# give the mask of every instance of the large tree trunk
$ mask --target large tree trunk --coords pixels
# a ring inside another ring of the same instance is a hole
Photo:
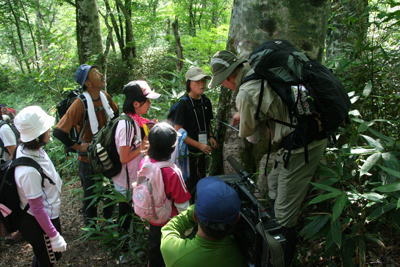
[[[323,56],[326,30],[330,1],[326,0],[318,1],[312,1],[300,0],[296,1],[266,0],[235,0],[233,6],[227,49],[242,58],[247,59],[252,50],[265,41],[269,39],[287,39],[300,50],[312,57],[321,60]],[[250,144],[244,139],[239,138],[236,131],[230,129],[217,123],[217,130],[218,136],[224,140],[223,144],[222,155],[223,169],[219,168],[225,173],[230,173],[235,172],[225,160],[228,155],[231,155],[239,161],[249,173],[254,173],[260,170],[260,166],[266,165],[260,162],[267,153],[268,140],[264,138],[257,144]],[[236,112],[235,101],[232,90],[222,89],[219,102],[217,118],[231,124],[233,115]],[[269,161],[272,162],[273,156],[272,154]],[[213,171],[218,170],[214,165]]]
[[[102,71],[105,67],[105,59],[103,53],[103,48],[99,17],[98,9],[97,0],[76,0],[76,15],[77,35],[77,39],[79,59],[80,64],[83,64],[92,59],[93,56],[98,58],[94,62],[94,64],[99,65]]]

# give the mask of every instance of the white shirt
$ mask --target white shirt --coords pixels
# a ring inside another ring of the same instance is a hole
[[[120,120],[116,128],[115,135],[115,144],[119,155],[120,153],[120,146],[130,146],[130,151],[136,149],[141,143],[141,132],[140,128],[134,120],[134,125],[128,121],[124,120]],[[143,159],[142,154],[139,154],[136,158],[127,163],[122,165],[121,172],[117,175],[113,177],[114,183],[124,188],[128,188],[127,182],[126,171],[128,167],[129,181],[130,186],[134,182],[136,182],[137,174],[141,160]],[[135,142],[134,135],[134,128],[135,126],[136,130],[137,140],[139,140],[136,144],[132,144]],[[132,188],[132,186],[129,187]]]
[[[0,138],[2,141],[5,147],[10,146],[17,145],[17,143],[15,135],[11,128],[7,123],[0,128]],[[9,159],[10,155],[5,151],[4,151],[2,159],[6,161],[7,160]]]
[[[51,219],[59,218],[60,198],[62,181],[53,164],[47,154],[42,148],[38,150],[33,150],[23,149],[23,145],[17,148],[16,158],[22,157],[22,156],[34,159],[42,168],[44,172],[56,185],[51,185],[48,179],[44,179],[44,187],[42,187],[42,178],[39,172],[35,168],[26,166],[19,166],[15,168],[15,179],[20,199],[20,206],[23,210],[28,203],[28,199],[34,199],[43,196],[43,204],[46,212]],[[29,208],[28,213],[33,215]]]

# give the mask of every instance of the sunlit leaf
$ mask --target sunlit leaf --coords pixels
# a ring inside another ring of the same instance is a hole
[[[363,95],[364,97],[368,97],[372,90],[372,84],[370,80],[365,86],[363,91]]]
[[[400,182],[395,182],[397,183],[393,183],[377,187],[373,189],[373,190],[385,193],[397,191],[400,191]]]
[[[367,159],[362,166],[360,172],[360,176],[362,176],[366,174],[377,162],[380,159],[381,155],[380,153],[375,153],[368,157]]]
[[[376,140],[371,137],[366,135],[362,135],[363,138],[367,141],[369,145],[378,149],[379,151],[383,152],[384,150],[384,149],[380,143]]]

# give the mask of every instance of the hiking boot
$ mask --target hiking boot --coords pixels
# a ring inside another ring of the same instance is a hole
[[[25,241],[25,240],[19,231],[16,232],[10,237],[5,240],[5,243],[8,244],[15,244],[20,242]]]

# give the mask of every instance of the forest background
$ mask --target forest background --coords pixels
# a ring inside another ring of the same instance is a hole
[[[237,17],[247,12],[253,12],[254,20],[258,20],[257,9],[279,9],[286,5],[296,6],[296,12],[287,12],[287,18],[297,20],[297,15],[311,6],[324,6],[319,27],[321,33],[318,38],[298,33],[284,36],[295,44],[300,43],[298,39],[315,39],[319,53],[310,54],[330,68],[345,84],[353,104],[350,114],[351,124],[340,128],[338,134],[339,142],[328,148],[310,188],[299,217],[300,244],[297,253],[296,265],[335,266],[399,266],[399,247],[393,245],[393,239],[399,235],[400,207],[399,133],[399,30],[400,4],[398,0],[386,1],[353,0],[317,1],[297,1],[299,7],[291,1],[159,0],[0,0],[0,99],[18,112],[27,105],[39,105],[55,117],[56,105],[70,90],[78,88],[74,78],[77,67],[83,63],[100,65],[107,81],[107,90],[121,108],[123,102],[122,87],[132,79],[146,79],[154,90],[162,94],[158,101],[153,101],[148,117],[165,120],[171,105],[185,94],[184,74],[190,66],[199,66],[211,75],[209,63],[213,54],[225,48],[241,56],[247,55],[234,40],[235,29],[250,27],[251,21],[237,21]],[[266,192],[263,171],[265,164],[265,142],[255,148],[236,136],[230,140],[225,127],[213,121],[221,148],[210,157],[210,174],[215,175],[232,171],[223,159],[232,152]],[[59,140],[53,140],[46,148],[67,186],[77,181],[77,167],[75,155],[66,156]],[[102,230],[101,245],[111,257],[118,257],[123,239],[133,235],[143,241],[146,236],[140,223],[133,222],[129,233],[118,233],[114,224]],[[226,89],[213,88],[205,93],[212,100],[215,117],[230,123],[228,105],[233,98]],[[275,35],[268,32],[275,24],[268,20],[263,29],[266,35],[251,34],[251,49]],[[116,202],[123,200],[122,196],[109,196],[103,188],[111,188],[108,181],[100,177],[94,202],[106,195]],[[138,251],[146,250],[146,242],[137,242],[131,246],[131,254],[139,262]],[[77,188],[70,190],[69,204],[79,204],[81,191]],[[226,150],[228,146],[238,148],[236,152]],[[307,26],[313,24],[300,16]],[[262,193],[259,198],[268,199]]]

